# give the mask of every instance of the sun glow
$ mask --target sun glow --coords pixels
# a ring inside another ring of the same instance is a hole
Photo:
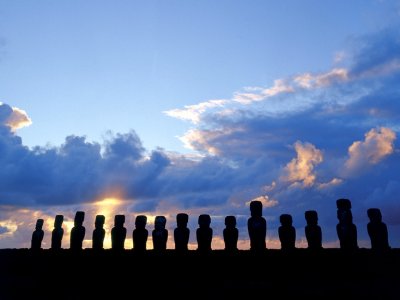
[[[120,199],[114,198],[105,198],[101,200],[94,203],[95,207],[96,207],[95,211],[96,215],[104,215],[106,220],[104,226],[106,232],[104,240],[104,248],[111,248],[111,230],[114,225],[114,216],[117,214],[124,214],[124,212],[120,210],[124,203],[124,201]]]

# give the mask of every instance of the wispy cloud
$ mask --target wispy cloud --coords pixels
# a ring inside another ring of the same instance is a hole
[[[165,114],[172,117],[183,120],[193,122],[191,123],[198,124],[201,120],[201,114],[210,109],[218,107],[222,107],[229,101],[220,99],[218,100],[210,100],[193,105],[188,105],[183,108],[185,109],[175,109],[164,111]]]

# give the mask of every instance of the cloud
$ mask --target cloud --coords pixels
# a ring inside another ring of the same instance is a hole
[[[389,128],[382,127],[378,128],[374,128],[369,131],[365,134],[365,141],[357,141],[352,144],[348,149],[349,157],[345,164],[347,169],[350,171],[355,171],[364,168],[369,165],[377,164],[378,163],[387,156],[393,153],[394,149],[394,141],[396,138],[396,133]]]
[[[251,199],[250,201],[246,202],[246,206],[250,206],[250,203],[253,201],[260,201],[263,205],[263,207],[267,208],[276,206],[277,204],[278,206],[278,201],[273,199],[270,199],[268,195],[264,195]]]
[[[309,73],[305,73],[297,76],[292,80],[296,83],[301,87],[307,89],[318,88],[325,86],[329,86],[336,82],[339,82],[348,80],[348,71],[344,68],[335,68],[327,72],[315,75]]]
[[[15,107],[12,107],[6,104],[0,102],[0,124],[4,126],[8,126],[13,131],[28,126],[32,124],[31,120],[25,111]]]
[[[300,72],[295,75],[279,79],[264,87],[248,87],[235,92],[225,100],[208,100],[164,113],[191,122],[193,126],[180,140],[195,153],[190,155],[169,152],[161,148],[145,149],[138,134],[133,130],[126,133],[109,134],[103,142],[89,142],[85,137],[70,135],[60,146],[28,148],[6,121],[15,110],[4,104],[0,108],[0,186],[0,226],[9,228],[9,232],[1,234],[0,245],[22,245],[24,241],[29,241],[35,218],[42,216],[49,220],[48,231],[56,213],[65,213],[70,223],[74,212],[79,209],[89,211],[87,220],[91,223],[102,199],[120,199],[122,203],[106,209],[112,226],[112,215],[123,212],[128,216],[127,225],[132,230],[133,216],[140,212],[150,216],[167,215],[169,230],[174,229],[176,212],[189,212],[192,232],[197,226],[197,216],[202,213],[211,213],[216,236],[221,236],[224,225],[222,219],[227,215],[237,215],[242,246],[248,246],[246,222],[250,213],[247,204],[251,198],[263,201],[268,225],[268,240],[271,246],[276,244],[276,231],[279,226],[278,216],[283,213],[292,214],[296,228],[301,229],[305,224],[304,211],[315,208],[318,212],[325,245],[337,245],[336,226],[336,199],[344,197],[352,199],[354,220],[359,230],[360,240],[368,240],[366,209],[370,207],[382,208],[383,218],[388,220],[390,236],[398,236],[397,213],[400,209],[397,199],[400,184],[400,158],[396,136],[400,130],[400,69],[396,66],[400,58],[398,30],[386,30],[361,38],[354,52],[346,51],[346,65],[319,72]],[[400,245],[396,239],[391,237],[392,246]],[[303,230],[299,230],[299,242],[304,237]],[[193,234],[190,243],[196,243]]]
[[[320,150],[319,150],[313,145],[309,143],[304,143],[304,144],[299,141],[297,141],[294,145],[297,155],[297,157],[293,159],[286,165],[285,170],[284,180],[294,183],[296,182],[300,182],[306,187],[313,185],[315,181],[316,177],[315,173],[313,171],[315,166],[323,161],[323,156]]]
[[[7,233],[8,232],[8,228],[4,226],[0,226],[0,235],[3,234]]]
[[[241,104],[248,105],[254,102],[262,101],[282,93],[291,93],[295,91],[291,86],[286,83],[281,79],[277,79],[279,80],[275,80],[273,86],[269,88],[263,88],[255,87],[250,89],[254,91],[258,91],[258,93],[250,93],[238,92],[234,94],[233,101]],[[249,90],[249,88],[246,89]]]
[[[191,121],[192,123],[197,124],[200,122],[201,118],[201,114],[205,112],[206,110],[218,107],[223,107],[226,102],[227,104],[227,100],[220,99],[218,100],[210,100],[194,105],[188,105],[183,109],[175,109],[164,111],[165,114],[169,116],[174,117],[181,120]]]

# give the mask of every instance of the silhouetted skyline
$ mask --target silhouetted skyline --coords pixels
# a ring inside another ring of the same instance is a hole
[[[147,228],[147,215],[137,215],[135,219],[135,227],[132,233],[133,250],[137,253],[143,253],[151,249],[161,253],[168,249],[167,245],[169,233],[166,227],[166,216],[155,216],[154,227],[151,233],[153,247],[148,249],[148,242],[149,232]],[[357,232],[357,227],[352,221],[351,211],[352,205],[349,199],[341,198],[336,200],[338,224],[336,226],[340,249],[347,252],[359,250]],[[247,221],[247,230],[249,242],[249,250],[255,253],[261,253],[268,249],[266,243],[268,223],[262,215],[263,207],[261,201],[255,200],[250,203],[250,216]],[[376,252],[383,252],[391,249],[388,242],[389,236],[386,224],[382,220],[382,216],[379,208],[370,208],[366,211],[370,221],[367,225],[367,229],[370,239],[371,249]],[[212,221],[210,214],[200,214],[198,218],[198,226],[195,232],[196,244],[196,250],[200,253],[210,253],[213,249],[214,232],[211,225]],[[318,223],[318,213],[314,210],[307,210],[304,214],[307,223],[304,228],[307,241],[306,248],[315,251],[322,251],[323,232]],[[281,224],[278,229],[278,234],[281,251],[295,251],[297,236],[296,229],[293,225],[293,217],[289,214],[280,214],[279,219]],[[176,222],[173,232],[173,249],[177,252],[184,253],[189,250],[190,229],[187,225],[190,216],[185,213],[177,213]],[[236,216],[225,216],[225,227],[223,231],[223,248],[226,252],[233,253],[239,250],[237,246],[239,231],[236,227]],[[118,251],[126,250],[125,243],[127,230],[124,226],[125,220],[125,215],[114,215],[114,226],[111,231],[111,249]],[[74,226],[71,230],[69,249],[74,251],[82,250],[82,244],[85,234],[85,228],[83,224],[85,212],[77,211],[75,215]],[[105,219],[104,215],[96,215],[95,226],[92,237],[92,249],[97,251],[104,250],[104,243],[105,231],[104,227]],[[54,223],[54,228],[52,232],[52,251],[60,250],[64,231],[62,227],[63,215],[56,215]],[[32,235],[30,249],[37,251],[43,249],[41,245],[44,234],[42,228],[44,220],[38,219]]]

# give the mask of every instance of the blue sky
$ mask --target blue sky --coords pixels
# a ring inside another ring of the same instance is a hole
[[[318,209],[326,234],[326,246],[338,246],[334,230],[336,222],[335,199],[348,196],[353,202],[355,221],[360,227],[360,243],[368,247],[366,207],[380,207],[391,231],[399,233],[400,209],[395,194],[400,189],[398,136],[399,126],[399,30],[400,5],[398,1],[368,1],[23,1],[0,1],[0,102],[2,178],[0,197],[0,247],[28,246],[35,217],[49,218],[46,226],[50,231],[55,214],[63,213],[71,219],[75,210],[86,208],[88,229],[93,227],[95,212],[124,213],[132,215],[127,224],[132,231],[133,216],[138,213],[166,215],[171,230],[178,210],[193,214],[192,227],[194,232],[197,214],[208,213],[214,217],[216,235],[220,236],[224,215],[235,214],[240,218],[242,247],[247,248],[245,221],[249,214],[248,201],[262,199],[269,228],[267,246],[279,248],[275,231],[280,213],[291,213],[298,228],[298,246],[304,246],[303,230],[305,209]],[[216,238],[215,247],[221,247],[221,241]],[[394,237],[391,244],[400,246]]]

